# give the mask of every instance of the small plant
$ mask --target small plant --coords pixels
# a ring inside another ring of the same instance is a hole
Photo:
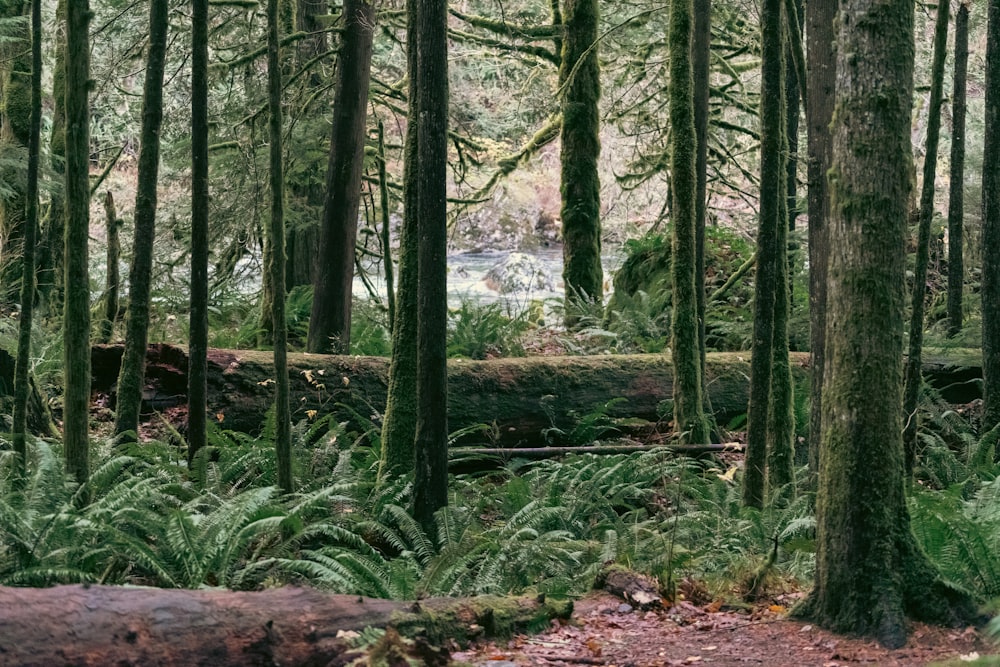
[[[528,326],[526,319],[523,315],[510,315],[500,303],[478,304],[470,300],[463,300],[458,308],[449,313],[449,326],[448,355],[452,357],[464,357],[472,359],[484,359],[503,356],[523,356],[524,352],[521,339]]]

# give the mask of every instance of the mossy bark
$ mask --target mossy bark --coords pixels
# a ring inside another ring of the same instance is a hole
[[[873,635],[886,647],[900,647],[906,642],[906,616],[932,621],[968,620],[970,601],[945,585],[917,545],[911,531],[904,492],[904,460],[900,406],[906,222],[911,170],[910,116],[913,86],[913,4],[905,0],[877,3],[866,0],[842,0],[840,7],[831,193],[830,234],[839,241],[829,265],[827,367],[824,382],[824,438],[820,451],[815,586],[797,613],[838,632]]]
[[[28,147],[30,131],[30,85],[31,69],[29,24],[26,22],[17,26],[15,35],[9,36],[0,52],[3,56],[0,67],[0,135],[5,143],[24,149]],[[18,299],[18,284],[22,276],[22,256],[25,232],[26,184],[21,171],[7,168],[1,176],[13,192],[0,199],[0,304],[9,305]],[[9,0],[0,7],[0,16],[6,19],[25,16],[29,9],[29,4],[20,0]]]
[[[447,461],[448,434],[447,406],[447,184],[449,87],[448,83],[447,0],[422,0],[417,5],[417,38],[420,44],[417,56],[417,171],[416,176],[419,238],[418,253],[417,320],[417,415],[415,437],[415,472],[413,490],[413,515],[429,535],[436,535],[434,513],[448,504]]]
[[[705,383],[706,333],[705,235],[708,202],[707,183],[707,165],[710,80],[711,32],[711,0],[694,0],[694,21],[692,39],[692,80],[694,91],[694,122],[697,147],[696,155],[695,224],[695,289],[697,308],[702,393],[705,414],[711,414],[712,409]]]
[[[141,133],[133,234],[133,252],[129,272],[129,303],[126,318],[125,344],[121,371],[118,378],[118,395],[115,412],[115,435],[120,438],[130,433],[134,437],[138,430],[140,407],[145,374],[145,356],[148,340],[151,280],[155,233],[160,147],[160,130],[162,123],[162,87],[165,69],[168,28],[168,0],[152,0],[150,4],[149,25],[149,47],[144,84]]]
[[[691,56],[693,5],[692,0],[672,0],[670,7],[668,41],[670,53],[669,114],[671,129],[670,152],[672,203],[671,274],[672,296],[671,333],[671,353],[675,369],[674,382],[674,429],[682,441],[695,444],[708,442],[709,432],[703,409],[701,367],[695,272],[697,267],[696,216],[697,179],[695,154],[697,143],[694,121],[694,97]]]
[[[807,170],[810,346],[810,417],[808,443],[810,471],[815,475],[818,470],[819,451],[822,435],[822,391],[825,361],[827,274],[830,246],[827,228],[830,213],[827,175],[832,159],[832,139],[830,129],[833,111],[836,68],[836,47],[834,25],[838,4],[835,0],[814,0],[806,4],[807,63],[806,89],[809,102],[806,110],[808,155]]]
[[[417,96],[417,41],[411,37],[407,41],[408,97],[410,103],[404,149],[404,217],[400,234],[399,263],[399,283],[396,298],[396,308],[392,331],[392,349],[384,418],[381,433],[382,448],[379,472],[380,480],[413,471],[417,407],[416,386],[417,346],[417,285],[419,228],[418,223],[418,190],[416,186],[418,137]],[[407,35],[416,35],[416,0],[407,0]]]
[[[781,419],[783,406],[772,406],[772,395],[776,340],[782,336],[776,325],[787,325],[787,292],[784,277],[787,273],[785,208],[783,199],[785,170],[783,58],[784,50],[782,15],[782,0],[764,0],[761,6],[761,165],[756,275],[755,279],[753,337],[751,349],[750,398],[748,409],[746,458],[743,480],[743,501],[745,505],[760,508],[764,504],[770,425],[772,419]],[[785,322],[776,321],[779,307]]]
[[[19,329],[17,353],[14,372],[14,399],[12,433],[13,449],[15,454],[14,473],[16,480],[23,479],[27,459],[26,436],[31,388],[29,369],[32,326],[34,318],[36,246],[38,223],[39,160],[40,149],[42,45],[41,0],[32,0],[30,28],[31,36],[30,110],[29,121],[26,203],[22,260],[23,269],[20,298],[21,308],[18,325]]]
[[[968,38],[969,8],[967,3],[961,2],[958,7],[955,20],[954,73],[953,81],[948,220],[948,235],[949,239],[947,297],[948,335],[953,336],[960,332],[963,324],[964,263],[964,184],[966,105],[967,94]]]
[[[919,215],[907,354],[904,376],[903,411],[904,426],[903,433],[906,472],[912,474],[916,453],[918,422],[917,410],[920,387],[922,382],[921,372],[926,285],[929,259],[931,222],[934,212],[934,199],[943,87],[949,16],[949,0],[939,0],[938,5],[933,50],[930,94]]]
[[[88,250],[90,189],[89,184],[89,25],[91,16],[88,0],[75,0],[67,6],[66,71],[66,217],[64,255],[65,261],[64,288],[65,298],[63,323],[64,339],[64,391],[63,402],[64,448],[67,471],[81,484],[89,478],[89,403],[91,379],[90,372],[90,307]]]
[[[349,353],[357,223],[366,132],[368,93],[375,15],[374,6],[365,0],[345,0],[344,9],[345,24],[337,71],[326,195],[320,234],[319,257],[314,285],[307,349],[314,353]]]
[[[294,491],[292,471],[291,430],[287,352],[287,327],[285,311],[285,250],[283,149],[281,104],[282,76],[280,65],[279,30],[279,0],[268,0],[267,8],[268,84],[269,179],[271,194],[271,211],[268,239],[271,246],[270,262],[266,269],[271,277],[273,292],[271,314],[275,387],[275,448],[279,488],[288,495]]]
[[[563,246],[563,275],[566,303],[566,324],[575,327],[578,317],[571,305],[572,299],[581,299],[597,303],[603,302],[603,272],[601,261],[600,181],[597,166],[600,150],[600,119],[598,105],[600,94],[600,70],[598,60],[598,34],[599,8],[597,0],[566,0],[563,11],[565,29],[559,78],[562,87],[561,164],[561,211]]]
[[[63,245],[65,221],[65,209],[64,194],[61,188],[54,188],[50,194],[50,205],[39,249],[38,283],[39,291],[52,311],[61,300],[63,261]],[[52,123],[49,148],[51,166],[54,174],[63,175],[65,165],[65,118],[66,67],[65,34],[66,0],[58,0],[56,12],[55,31],[53,36],[55,45],[55,62],[52,74]]]
[[[209,138],[208,111],[208,0],[192,0],[191,117],[191,252],[188,396],[188,457],[189,463],[207,441],[207,349],[208,327],[208,254],[209,200],[208,143]]]
[[[995,249],[1000,247],[1000,0],[990,0],[988,6],[988,21],[986,65],[985,123],[982,182],[982,210],[983,214],[982,247],[983,266],[981,287],[984,394],[984,410],[981,431],[985,433],[1000,423],[1000,254]]]

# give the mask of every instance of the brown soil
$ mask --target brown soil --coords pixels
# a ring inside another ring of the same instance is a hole
[[[802,622],[787,620],[783,606],[760,607],[751,612],[713,611],[719,604],[698,606],[683,601],[668,610],[640,611],[627,609],[618,598],[599,592],[577,603],[570,625],[557,622],[546,632],[535,636],[518,636],[509,642],[484,644],[467,651],[451,655],[454,660],[485,667],[601,665],[643,667],[686,665],[797,667],[803,666],[846,667],[854,665],[915,666],[976,654],[983,656],[1000,652],[998,646],[991,647],[974,628],[952,629],[913,624],[908,644],[900,650],[887,651],[872,640],[839,636]]]

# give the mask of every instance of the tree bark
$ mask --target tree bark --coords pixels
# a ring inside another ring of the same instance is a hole
[[[900,405],[906,223],[911,171],[910,119],[913,85],[913,3],[906,1],[841,0],[840,6],[831,188],[830,238],[837,238],[837,249],[830,255],[827,365],[824,376],[824,438],[821,446],[817,503],[817,549],[814,588],[797,612],[834,631],[876,636],[885,647],[898,648],[906,642],[906,617],[935,622],[967,622],[975,611],[970,599],[944,583],[913,538],[904,490],[904,459]]]
[[[329,594],[306,588],[282,588],[256,592],[122,588],[106,586],[63,586],[46,589],[0,588],[0,650],[5,664],[33,667],[70,664],[78,667],[153,663],[164,667],[295,666],[346,664],[360,655],[338,633],[373,627],[395,628],[402,635],[420,636],[434,645],[451,638],[463,643],[480,636],[501,636],[543,627],[550,619],[570,617],[571,602],[541,602],[533,598],[476,597],[463,599],[437,598],[408,602]]]
[[[350,346],[351,311],[358,215],[366,124],[366,115],[375,15],[374,6],[366,0],[346,0],[344,7],[345,26],[337,73],[326,195],[320,237],[320,245],[307,345],[308,351],[316,353],[349,353]]]
[[[64,283],[65,302],[63,327],[64,333],[64,396],[63,401],[64,447],[67,469],[80,484],[89,477],[89,404],[91,377],[90,356],[90,305],[88,251],[90,189],[89,184],[89,39],[88,32],[90,19],[89,0],[75,0],[67,6],[66,113],[66,216],[64,258],[65,262]]]
[[[964,264],[964,179],[968,49],[968,32],[969,8],[967,3],[961,2],[958,8],[955,21],[955,54],[953,87],[952,92],[951,162],[949,184],[948,234],[949,242],[947,296],[948,330],[949,336],[957,335],[961,330],[963,322]]]
[[[271,211],[269,231],[270,254],[268,270],[272,280],[273,296],[270,313],[273,337],[273,359],[275,375],[275,448],[279,488],[289,495],[293,490],[288,368],[287,359],[287,325],[285,311],[285,260],[284,187],[281,98],[282,90],[282,75],[280,65],[278,0],[268,0],[267,9],[268,81],[269,178],[271,194]]]
[[[142,120],[133,234],[133,254],[129,272],[129,303],[126,318],[125,346],[121,372],[118,379],[118,398],[115,409],[115,436],[120,437],[128,433],[137,434],[145,368],[144,358],[148,342],[148,336],[152,264],[154,247],[160,148],[160,132],[163,111],[162,89],[165,67],[168,30],[168,0],[153,0],[150,4],[149,27],[149,47],[144,84]]]
[[[192,154],[191,187],[191,286],[189,332],[190,360],[188,379],[188,463],[207,442],[207,405],[208,271],[209,182],[208,157],[208,0],[192,0],[191,117],[191,150]]]
[[[108,189],[104,199],[106,234],[106,271],[105,290],[103,304],[104,316],[100,325],[100,343],[110,343],[113,338],[115,325],[118,319],[119,305],[120,278],[119,263],[121,248],[119,231],[120,223],[112,192]]]
[[[982,181],[982,212],[983,216],[982,253],[983,260],[981,289],[984,393],[984,412],[981,430],[984,434],[1000,423],[1000,254],[995,250],[1000,247],[1000,0],[990,0],[988,6],[987,50],[986,59],[985,124]]]
[[[65,209],[64,194],[57,188],[51,192],[47,224],[39,250],[38,287],[49,308],[54,311],[62,296],[63,248],[65,228]],[[58,175],[63,175],[65,166],[66,114],[65,100],[66,86],[66,51],[65,36],[66,0],[57,0],[54,40],[55,61],[52,73],[52,115],[49,151],[51,170]]]
[[[903,413],[904,424],[903,439],[907,474],[912,474],[916,454],[918,421],[917,407],[921,383],[921,357],[923,337],[926,285],[929,259],[930,228],[934,210],[934,199],[945,61],[946,53],[950,0],[939,0],[938,5],[934,39],[925,154],[924,158],[913,288],[912,289],[907,359],[904,374]]]
[[[783,334],[776,329],[780,325],[787,326],[787,251],[784,243],[787,220],[782,215],[783,178],[785,178],[783,87],[784,49],[782,14],[782,0],[764,0],[761,6],[761,90],[760,119],[761,123],[760,200],[757,246],[756,276],[754,285],[753,336],[751,352],[750,394],[747,425],[747,445],[742,497],[744,505],[759,508],[764,506],[770,418],[787,405],[773,407],[772,383],[775,360],[775,340]],[[782,321],[778,322],[779,308]]]
[[[695,289],[697,308],[702,395],[705,413],[711,414],[712,408],[705,385],[706,330],[705,239],[708,200],[707,181],[708,126],[709,117],[711,38],[711,0],[694,0],[694,22],[692,38],[692,81],[694,89],[694,123],[697,146],[696,157],[695,222]]]
[[[698,444],[708,442],[709,431],[703,408],[698,312],[695,275],[697,266],[696,201],[697,192],[696,159],[697,142],[694,119],[694,93],[692,81],[692,40],[693,0],[673,0],[670,5],[668,40],[670,53],[669,112],[671,130],[670,153],[673,225],[671,243],[671,284],[673,291],[671,321],[671,357],[676,370],[673,380],[673,412],[675,432],[683,442]]]
[[[598,58],[598,33],[599,9],[597,0],[566,0],[563,7],[564,35],[559,80],[562,87],[561,164],[561,212],[563,243],[563,276],[565,291],[566,326],[575,326],[579,315],[572,307],[573,300],[579,299],[600,304],[603,300],[603,271],[600,258],[601,254],[600,183],[597,164],[600,153],[600,124],[598,104],[600,96],[600,72]]]
[[[832,160],[832,139],[830,129],[833,111],[836,70],[836,47],[834,25],[838,4],[835,0],[813,0],[806,3],[807,67],[806,88],[807,92],[808,194],[808,230],[810,329],[810,366],[812,370],[810,384],[809,462],[812,474],[817,474],[822,431],[822,391],[825,363],[826,311],[827,291],[827,267],[829,259],[828,221],[830,213],[827,176]]]

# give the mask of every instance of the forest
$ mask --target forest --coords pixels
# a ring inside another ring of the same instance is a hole
[[[0,665],[684,665],[1000,664],[1000,0],[668,0],[548,0],[0,0]]]

